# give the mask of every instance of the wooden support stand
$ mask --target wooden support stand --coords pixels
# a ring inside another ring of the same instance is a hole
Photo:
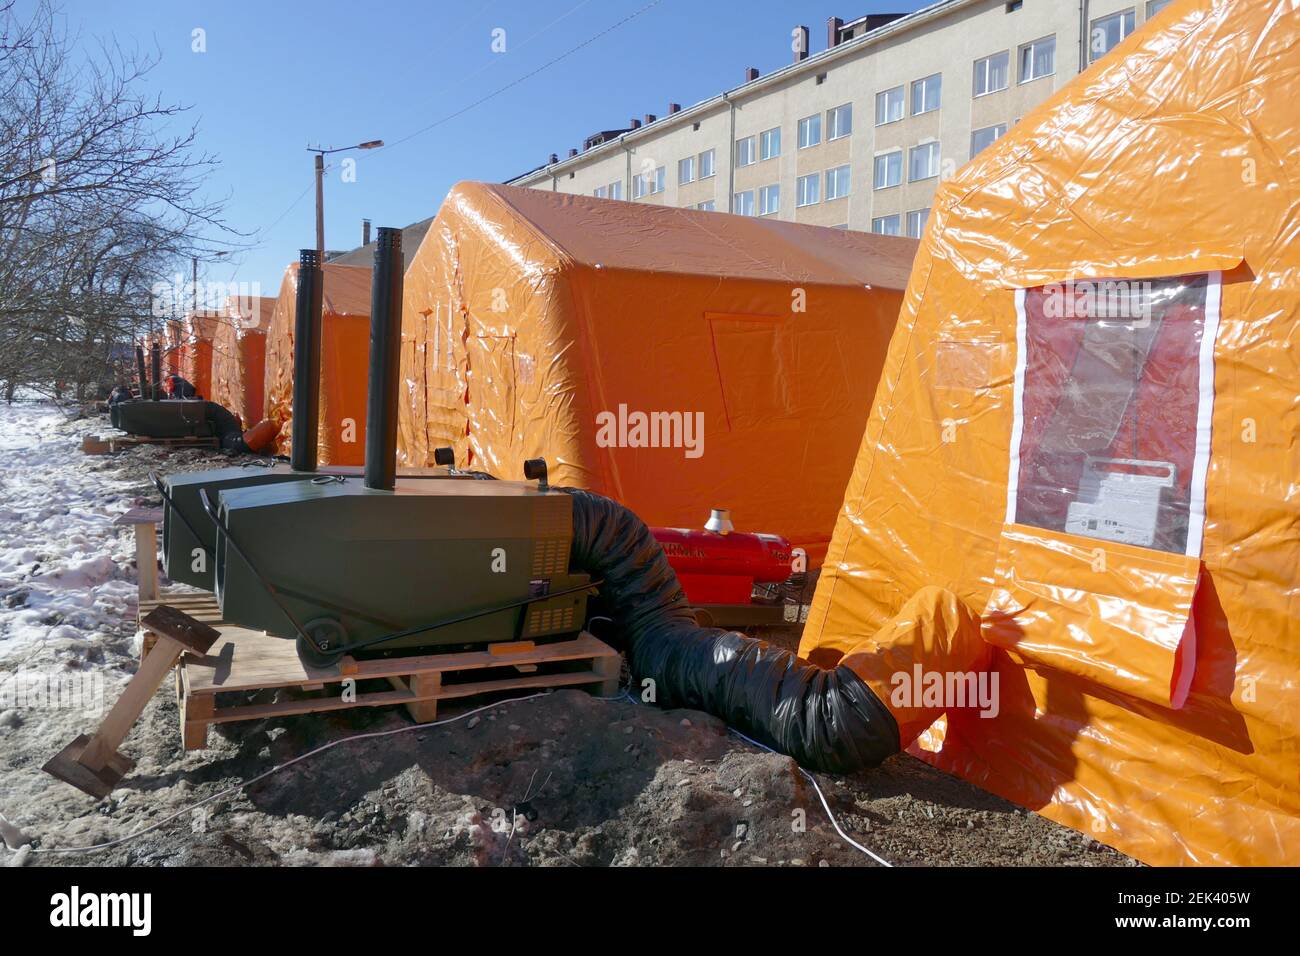
[[[139,583],[139,600],[142,608],[145,602],[158,600],[160,594],[158,564],[157,526],[163,519],[163,512],[161,508],[136,507],[115,519],[114,524],[120,526],[131,526],[134,532]]]
[[[121,743],[173,666],[187,653],[203,656],[221,635],[217,630],[191,618],[175,608],[160,604],[140,622],[157,636],[153,647],[93,736],[81,735],[42,767],[46,772],[95,797],[106,797],[132,766],[133,762],[118,752]]]
[[[172,448],[207,448],[214,449],[219,447],[219,439],[215,437],[197,437],[191,436],[158,438],[140,435],[118,434],[119,435],[99,436],[87,435],[83,437],[82,449],[85,453],[97,455],[113,453],[141,445],[160,445]]]
[[[618,693],[621,659],[618,652],[586,632],[569,641],[538,645],[532,642],[492,645],[485,650],[448,652],[358,661],[348,657],[327,668],[309,667],[300,660],[293,641],[221,622],[214,596],[200,592],[177,594],[167,591],[162,600],[183,605],[193,619],[213,623],[219,635],[204,657],[184,657],[178,669],[178,696],[181,712],[181,729],[186,749],[203,749],[211,724],[388,705],[402,705],[414,721],[426,724],[439,718],[439,705],[476,696],[550,688],[580,687],[605,697]],[[278,691],[272,702],[251,703],[248,697],[264,689]],[[152,640],[146,618],[142,620],[147,644]]]

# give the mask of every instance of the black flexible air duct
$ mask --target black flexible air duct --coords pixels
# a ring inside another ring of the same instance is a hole
[[[570,566],[605,581],[592,613],[610,617],[624,640],[636,692],[647,678],[654,681],[656,703],[665,707],[689,707],[713,714],[747,735],[791,757],[804,767],[830,772],[846,772],[874,766],[899,750],[899,730],[891,713],[853,671],[843,666],[830,670],[811,665],[791,653],[737,633],[698,626],[661,546],[638,516],[616,502],[585,490],[564,488],[573,498],[574,533]]]

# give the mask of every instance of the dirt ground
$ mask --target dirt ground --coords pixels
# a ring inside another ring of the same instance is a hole
[[[122,748],[138,765],[108,798],[97,801],[40,772],[41,764],[77,734],[93,729],[95,719],[75,710],[0,708],[0,813],[22,833],[8,837],[23,848],[0,853],[8,865],[529,865],[849,866],[878,864],[837,836],[815,790],[790,759],[761,751],[727,731],[719,720],[695,711],[664,711],[623,696],[609,701],[567,690],[496,705],[448,723],[416,727],[400,710],[381,708],[214,726],[208,751],[186,754],[181,748],[176,705],[169,684],[156,695]],[[1132,859],[901,754],[872,772],[816,778],[840,827],[855,841],[894,865],[1136,865]],[[113,555],[116,569],[94,587],[98,617],[82,620],[61,611],[43,636],[38,618],[0,633],[0,676],[22,669],[87,669],[103,675],[109,705],[134,668],[134,607],[113,605],[135,580],[128,529],[112,527],[111,518],[138,502],[154,503],[146,471],[205,467],[215,454],[141,448],[106,458],[64,457],[61,467],[83,467],[89,480],[105,486],[101,527],[87,517],[86,546]],[[101,419],[44,425],[37,438],[64,452],[85,433],[108,430]],[[22,602],[24,563],[0,579],[0,600]],[[108,842],[160,823],[157,829],[99,852],[49,853]],[[387,732],[388,736],[345,742],[291,765],[293,758],[352,734]],[[798,633],[784,629],[763,634],[791,646]],[[286,763],[282,769],[241,790],[236,785]],[[21,531],[27,518],[15,512],[5,533]]]

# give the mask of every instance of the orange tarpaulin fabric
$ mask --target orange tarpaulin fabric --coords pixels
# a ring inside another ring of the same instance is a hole
[[[436,446],[454,446],[459,463],[506,478],[520,478],[525,459],[546,457],[553,483],[589,488],[620,500],[653,525],[699,527],[714,507],[729,508],[738,529],[782,534],[818,561],[826,548],[916,247],[913,240],[478,183],[461,183],[450,192],[405,275],[399,450],[405,465],[430,466]]]
[[[322,328],[319,437],[318,453],[320,464],[361,465],[364,461],[371,269],[327,263],[323,268]],[[293,381],[293,338],[295,326],[298,264],[291,264],[286,270],[267,334],[265,387],[268,418],[280,425],[275,448],[278,454],[290,454]]]
[[[1293,0],[1178,0],[1019,124],[944,185],[936,198],[801,645],[801,653],[822,664],[863,662],[860,649],[893,639],[887,626],[914,595],[939,587],[980,616],[1000,694],[993,714],[955,707],[923,735],[913,751],[934,764],[1152,864],[1299,864],[1300,860],[1300,503],[1294,485],[1300,470],[1300,368],[1294,341],[1300,302],[1300,185],[1289,166],[1300,153],[1300,22]]]
[[[209,398],[240,416],[244,428],[252,427],[266,416],[264,391],[266,334],[272,319],[277,300],[273,297],[240,296],[229,298],[221,312],[214,332],[212,368],[212,392]]]
[[[200,396],[211,400],[212,392],[213,344],[218,328],[222,321],[222,313],[217,310],[203,310],[186,316],[183,329],[183,344],[180,375],[193,385]]]
[[[184,333],[182,320],[177,319],[171,319],[167,321],[164,337],[163,367],[165,372],[173,374],[180,374],[182,366]]]

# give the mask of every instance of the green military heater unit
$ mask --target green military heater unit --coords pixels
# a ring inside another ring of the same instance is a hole
[[[588,575],[568,570],[573,531],[572,496],[549,489],[544,460],[528,462],[522,483],[455,469],[449,448],[437,451],[438,468],[399,478],[395,470],[401,287],[400,230],[380,229],[372,291],[369,391],[364,469],[315,470],[319,369],[320,275],[314,252],[302,252],[295,345],[293,458],[288,465],[230,467],[158,480],[165,501],[164,556],[168,576],[215,591],[224,621],[296,641],[301,658],[311,666],[327,666],[345,655],[399,654],[521,640],[548,641],[572,638],[586,623],[586,601],[595,584]]]

